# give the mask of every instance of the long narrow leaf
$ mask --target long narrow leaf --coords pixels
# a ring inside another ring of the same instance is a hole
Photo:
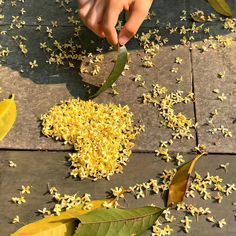
[[[43,219],[27,225],[21,228],[11,235],[12,236],[72,236],[75,231],[77,226],[79,222],[77,218],[80,215],[85,214],[92,210],[102,207],[104,200],[100,200],[96,201],[91,201],[92,206],[90,210],[83,210],[81,206],[76,207],[64,212],[59,216],[50,216]]]
[[[205,152],[196,157],[191,161],[188,162],[184,164],[178,169],[171,182],[169,188],[167,206],[169,207],[182,201],[183,201],[186,191],[189,179],[191,175],[193,169],[196,163],[202,156],[208,154]]]
[[[125,46],[122,46],[118,48],[118,55],[117,60],[115,64],[111,73],[106,81],[98,90],[95,94],[90,97],[90,98],[94,98],[96,97],[106,90],[111,87],[114,82],[118,79],[122,72],[123,71],[128,59],[127,52],[127,50]]]
[[[5,99],[4,101],[0,102],[0,142],[5,137],[12,127],[16,119],[16,105],[14,99],[14,95],[11,95],[13,96],[9,99]]]
[[[230,7],[225,0],[208,0],[209,3],[215,11],[225,16],[233,17],[233,13]]]
[[[78,228],[73,236],[118,236],[122,236],[139,235],[143,233],[153,225],[158,218],[162,213],[163,209],[155,207],[147,206],[149,207],[145,207],[127,210],[115,209],[98,209],[91,212],[87,214],[79,216],[78,218],[80,221]]]

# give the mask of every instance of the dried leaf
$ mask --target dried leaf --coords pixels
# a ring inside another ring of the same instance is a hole
[[[10,99],[5,99],[4,101],[0,102],[0,142],[5,137],[12,127],[16,119],[16,105],[14,99],[14,95],[12,95]]]
[[[123,71],[128,59],[127,52],[127,50],[125,46],[122,46],[118,48],[118,57],[116,62],[111,73],[106,81],[98,90],[95,94],[90,97],[90,98],[94,98],[96,97],[106,90],[111,87],[114,82],[118,79],[122,72]]]
[[[162,213],[163,209],[155,207],[147,206],[149,207],[145,207],[139,208],[126,210],[116,209],[98,209],[91,212],[87,214],[79,216],[80,223],[74,235],[72,236],[89,236],[93,235],[100,236],[122,236],[136,234],[134,235],[139,235],[143,233],[153,225],[158,218]]]
[[[169,188],[167,205],[168,207],[172,205],[176,204],[182,201],[183,201],[186,191],[189,179],[193,169],[198,159],[207,154],[208,153],[204,152],[203,153],[194,158],[193,160],[184,164],[178,169],[171,182]]]
[[[104,200],[99,200],[97,201],[92,201],[91,203],[92,205],[91,210],[82,210],[82,205],[71,209],[65,212],[61,213],[61,215],[59,216],[50,216],[43,219],[27,225],[21,228],[11,235],[12,236],[53,236],[51,235],[60,236],[72,236],[75,231],[77,226],[79,222],[77,218],[79,216],[97,208],[100,208],[104,202]]]
[[[233,15],[233,13],[230,7],[225,0],[208,0],[209,3],[215,11],[225,16],[232,17]]]

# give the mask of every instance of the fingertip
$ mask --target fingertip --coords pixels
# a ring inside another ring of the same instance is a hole
[[[105,38],[106,37],[104,32],[102,31],[100,31],[96,33],[100,38]]]
[[[104,30],[105,36],[107,39],[107,40],[111,45],[116,46],[118,45],[118,36],[116,31],[115,28],[111,27],[104,27]]]
[[[135,34],[136,32],[132,29],[134,28],[130,28],[127,23],[122,29],[119,35],[119,44],[121,45],[125,45],[128,41],[132,39],[132,38]]]
[[[125,35],[122,36],[120,36],[119,39],[119,44],[123,46],[124,45],[131,39]]]
[[[112,40],[107,38],[108,43],[114,47],[115,48],[119,47],[118,46],[118,39],[116,40]]]

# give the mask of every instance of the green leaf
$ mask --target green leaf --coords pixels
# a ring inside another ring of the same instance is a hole
[[[207,154],[208,153],[204,152],[203,153],[199,155],[192,160],[184,164],[178,169],[173,178],[170,184],[169,188],[167,206],[169,207],[182,201],[183,201],[186,191],[189,179],[191,175],[193,169],[198,159]]]
[[[96,97],[106,90],[111,87],[114,82],[118,79],[122,72],[123,71],[128,59],[127,52],[127,50],[125,46],[122,46],[118,48],[118,57],[116,62],[111,73],[106,81],[98,90],[95,94],[90,97],[90,98],[94,98]]]
[[[208,0],[209,3],[216,12],[225,16],[232,17],[233,15],[233,13],[230,7],[225,0]]]
[[[12,95],[10,99],[5,99],[4,101],[0,102],[0,142],[5,137],[12,127],[16,119],[16,105],[14,99],[14,95]]]
[[[80,221],[78,228],[73,236],[90,236],[94,235],[99,236],[129,236],[133,234],[135,235],[139,235],[143,233],[153,225],[158,218],[162,213],[163,209],[155,207],[147,206],[149,207],[145,207],[127,210],[117,209],[98,209],[93,211],[89,213],[78,217]]]
[[[93,201],[91,202],[92,206],[90,210],[84,210],[82,209],[83,205],[76,207],[73,208],[60,214],[60,216],[50,216],[30,224],[24,226],[11,235],[12,236],[67,236],[72,236],[75,231],[78,224],[79,223],[77,217],[80,215],[85,214],[97,208],[101,208],[105,200],[96,200],[98,201]]]

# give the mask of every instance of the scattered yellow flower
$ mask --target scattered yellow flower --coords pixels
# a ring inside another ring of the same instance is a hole
[[[29,64],[31,67],[33,69],[38,67],[37,61],[35,60],[31,61],[30,60]]]
[[[10,167],[14,167],[12,168],[17,167],[17,164],[15,162],[11,161],[10,160],[8,164],[9,166]]]
[[[17,214],[13,219],[12,222],[13,224],[20,223],[20,218]]]

